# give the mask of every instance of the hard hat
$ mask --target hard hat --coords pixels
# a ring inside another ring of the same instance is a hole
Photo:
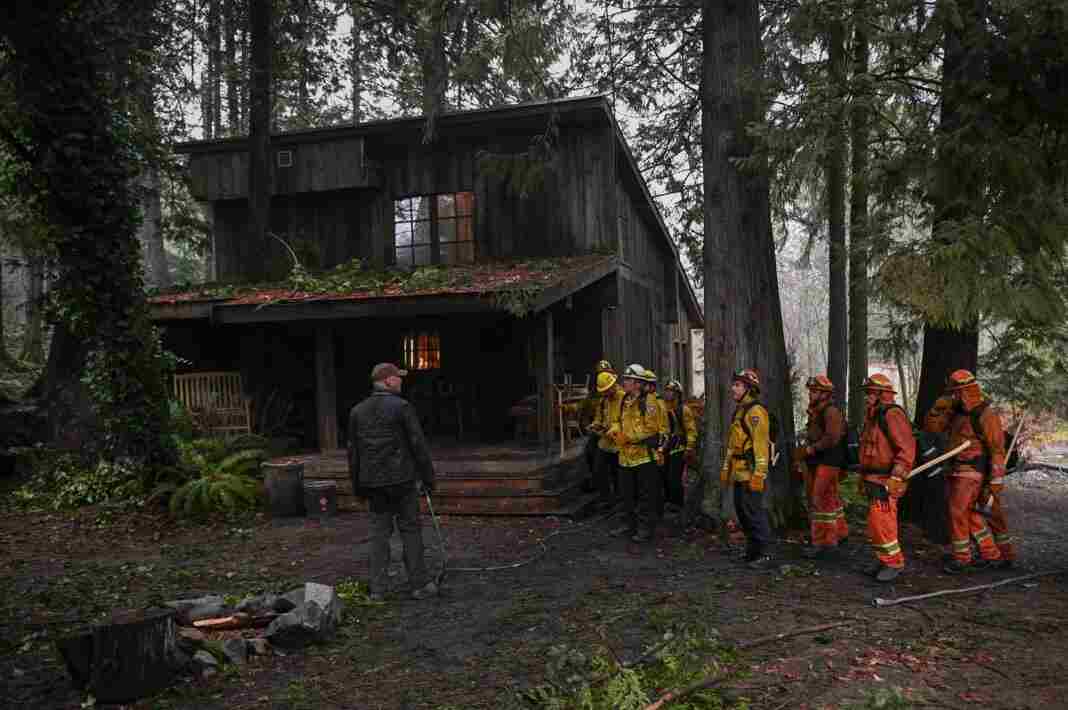
[[[606,392],[614,386],[618,379],[617,375],[613,372],[606,371],[598,373],[596,380],[596,388],[599,394]]]
[[[736,381],[740,381],[752,388],[759,389],[761,385],[759,377],[756,371],[752,369],[743,369],[734,373],[733,380]]]
[[[947,380],[946,387],[948,391],[955,391],[977,383],[974,374],[967,370],[959,369],[950,374]]]
[[[675,391],[681,395],[683,391],[683,387],[681,383],[677,380],[670,380],[665,386],[665,391]]]
[[[642,381],[646,380],[645,369],[642,365],[636,363],[634,364],[628,365],[624,371],[623,376],[626,379],[633,379]]]
[[[888,377],[881,373],[876,373],[866,378],[861,387],[866,390],[883,391],[897,394],[892,383]]]
[[[597,364],[596,368],[596,372],[599,373],[609,371],[615,372],[611,364],[607,359],[601,359]]]
[[[645,372],[645,381],[646,381],[652,384],[657,384],[657,377],[656,373],[650,370],[646,369]]]
[[[808,389],[828,392],[834,392],[834,386],[830,379],[826,376],[821,374],[808,379],[806,386]]]

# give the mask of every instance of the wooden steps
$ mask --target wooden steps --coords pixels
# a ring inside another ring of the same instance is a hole
[[[498,445],[451,447],[440,450],[431,449],[437,476],[433,504],[437,513],[455,515],[506,515],[510,516],[581,515],[596,496],[584,493],[583,486],[589,474],[579,443],[568,449],[561,458],[558,448],[553,454],[531,447]],[[304,479],[333,480],[338,486],[338,508],[352,510],[367,510],[366,500],[353,497],[344,450],[323,453],[286,457],[277,460],[300,460],[305,466]]]

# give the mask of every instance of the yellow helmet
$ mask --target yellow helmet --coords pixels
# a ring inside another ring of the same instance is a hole
[[[645,375],[645,381],[651,384],[657,384],[657,375],[652,370],[646,369],[644,373]]]
[[[601,373],[601,372],[610,371],[614,372],[614,369],[611,364],[607,359],[601,359],[597,364],[596,368],[596,372]]]
[[[678,393],[680,396],[683,392],[683,387],[681,383],[677,380],[670,380],[665,387],[665,391],[672,391]]]
[[[615,385],[618,379],[618,377],[612,372],[605,371],[598,374],[596,381],[596,388],[599,393],[605,393]]]

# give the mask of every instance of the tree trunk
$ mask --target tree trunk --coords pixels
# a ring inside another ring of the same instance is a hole
[[[702,143],[704,185],[705,361],[706,395],[704,474],[714,490],[724,450],[723,444],[734,406],[729,390],[733,372],[746,366],[758,369],[763,382],[763,400],[780,422],[780,445],[793,439],[793,414],[770,217],[767,169],[742,172],[736,161],[751,158],[755,146],[745,127],[763,119],[764,111],[752,76],[760,74],[761,56],[758,3],[754,0],[731,3],[705,0],[703,7]],[[798,518],[796,487],[787,472],[785,456],[769,475],[769,504],[776,524]],[[723,497],[721,515],[728,510],[730,496]]]
[[[827,375],[836,386],[841,397],[848,391],[847,374],[848,340],[847,335],[847,254],[845,220],[846,177],[845,172],[846,132],[845,117],[847,88],[844,22],[836,17],[829,27],[828,38],[830,79],[834,96],[833,120],[830,131],[826,166],[829,248],[828,348]]]
[[[272,116],[272,0],[250,0],[251,68],[249,186],[249,209],[248,236],[253,254],[259,254],[252,277],[269,277],[267,239],[271,193],[271,164],[269,152],[270,128]]]
[[[945,18],[945,27],[942,89],[936,181],[928,195],[935,211],[932,239],[944,241],[953,239],[950,229],[982,200],[982,169],[972,164],[973,156],[967,144],[969,140],[982,139],[979,133],[967,130],[967,122],[977,120],[973,108],[982,102],[971,94],[984,91],[985,57],[983,43],[986,32],[987,0],[962,0],[956,4],[960,11],[959,22]],[[976,370],[978,359],[978,321],[957,328],[946,324],[925,323],[922,367],[915,416],[918,423],[942,390],[949,373],[957,369]]]
[[[448,68],[445,48],[447,5],[447,0],[432,0],[427,14],[420,29],[421,43],[421,59],[423,86],[423,115],[426,121],[423,138],[425,144],[433,143],[436,136],[436,122],[438,117],[446,108],[446,97],[448,78]]]
[[[140,177],[142,221],[138,231],[138,239],[141,243],[145,262],[145,276],[146,286],[160,288],[170,287],[171,282],[161,226],[162,218],[160,174],[158,165],[149,163]]]
[[[854,15],[854,53],[853,82],[862,87],[855,91],[851,108],[851,177],[849,263],[849,378],[848,402],[849,422],[863,422],[865,408],[862,384],[867,375],[868,346],[869,264],[869,110],[867,104],[869,97],[865,84],[857,84],[868,74],[869,50],[865,11],[867,0],[858,0]]]
[[[352,124],[357,125],[362,121],[362,112],[361,107],[363,88],[363,77],[361,61],[361,41],[360,23],[362,19],[361,4],[360,0],[350,0],[350,12],[352,19],[352,26],[350,32],[351,45],[350,68],[352,115]]]
[[[241,123],[241,72],[237,62],[238,29],[239,25],[235,5],[235,0],[224,0],[223,4],[224,52],[227,106],[227,129],[230,136],[240,135],[243,131]]]
[[[211,136],[216,137],[221,137],[222,95],[221,91],[222,77],[221,18],[220,0],[209,0],[208,15],[208,90],[210,94],[210,111],[209,120],[211,124]]]
[[[4,249],[0,245],[0,368],[5,369],[9,368],[13,364],[8,352],[6,343],[5,320],[3,306],[3,285],[5,276],[6,264],[4,260]]]
[[[34,256],[27,258],[27,281],[26,322],[23,333],[21,359],[28,362],[41,363],[44,359],[43,344],[44,266],[41,257]]]

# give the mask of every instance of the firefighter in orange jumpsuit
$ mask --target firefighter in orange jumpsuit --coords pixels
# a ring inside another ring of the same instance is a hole
[[[915,460],[916,444],[907,414],[894,400],[895,391],[889,378],[877,372],[864,381],[866,416],[860,442],[860,469],[865,492],[869,498],[868,533],[879,564],[872,571],[879,582],[889,582],[898,577],[904,567],[904,559],[898,535],[898,501],[907,489],[906,479]]]
[[[952,393],[946,393],[939,397],[932,406],[925,416],[923,430],[928,433],[939,434],[947,432],[954,416],[955,403]]]
[[[1004,432],[999,416],[991,409],[989,400],[985,398],[973,374],[966,370],[956,370],[948,377],[947,387],[952,393],[957,406],[949,431],[949,449],[955,448],[966,441],[970,446],[956,457],[950,474],[948,495],[950,531],[953,558],[943,567],[948,574],[957,574],[992,564],[999,567],[1010,567],[1016,557],[1000,500],[1005,472],[1006,457]],[[988,522],[976,508],[976,503],[985,503],[993,497],[993,510]],[[977,542],[982,563],[973,563],[971,537]]]
[[[845,420],[840,408],[834,402],[834,385],[824,374],[809,378],[807,385],[809,400],[807,430],[807,446],[796,453],[803,458],[811,474],[811,489],[809,493],[811,545],[803,551],[804,556],[812,559],[821,557],[848,537],[848,526],[839,492],[839,480],[843,465],[843,440],[846,433]]]

